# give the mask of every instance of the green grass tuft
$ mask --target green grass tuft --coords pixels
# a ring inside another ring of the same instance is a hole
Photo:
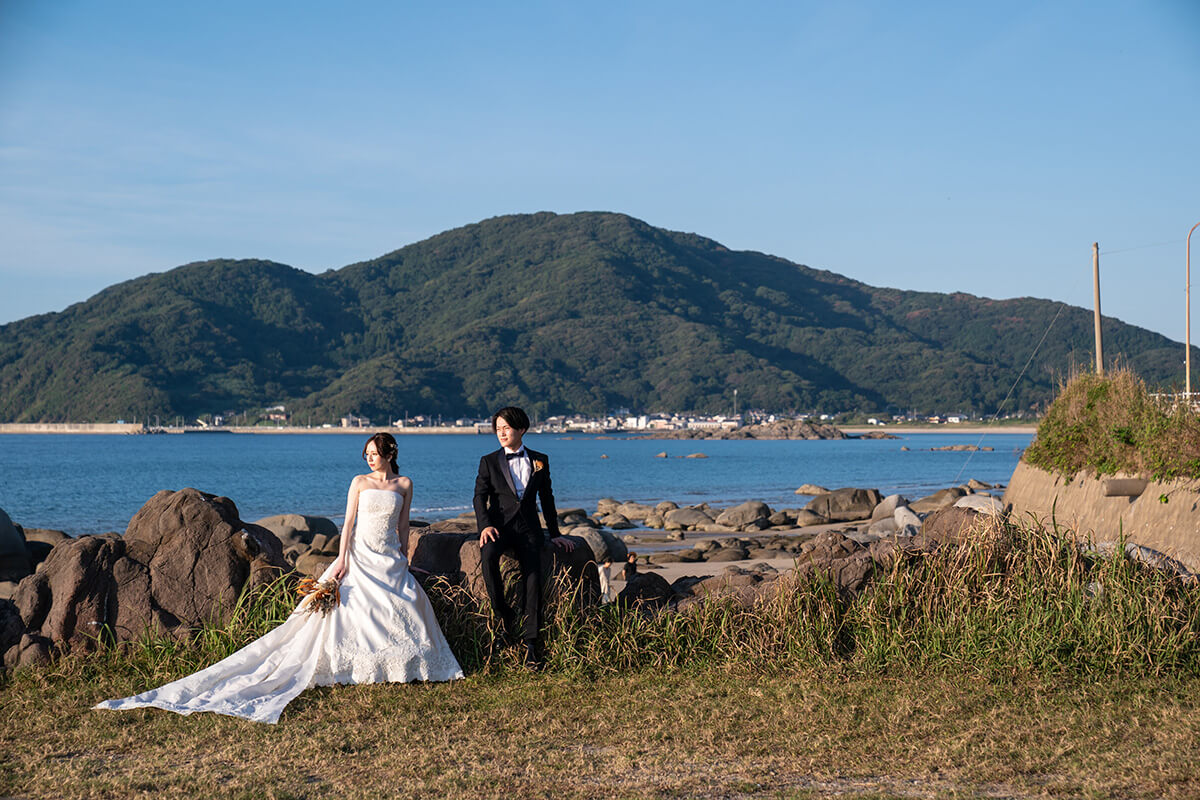
[[[1200,418],[1184,404],[1169,408],[1151,397],[1144,382],[1130,370],[1118,369],[1103,375],[1082,372],[1066,382],[1040,422],[1036,438],[1023,456],[1028,463],[1069,478],[1086,469],[1099,475],[1122,472],[1147,475],[1156,480],[1200,479]]]

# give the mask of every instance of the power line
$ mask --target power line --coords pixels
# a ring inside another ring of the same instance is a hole
[[[1022,378],[1063,310],[1067,307],[1067,303],[1060,303],[1059,308],[1055,316],[1051,321],[1020,372],[1005,396],[988,422],[995,422],[999,414],[1012,395],[1016,386]],[[987,433],[983,432],[973,451],[969,452],[967,458],[954,479],[954,483],[957,484],[974,454],[978,449]]]
[[[1151,248],[1181,244],[1184,240],[1172,240],[1168,241],[1141,245],[1114,250],[1103,251],[1100,255],[1109,255]]]

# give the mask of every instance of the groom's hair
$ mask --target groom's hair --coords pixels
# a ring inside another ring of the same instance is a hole
[[[513,406],[509,406],[500,409],[492,415],[492,426],[494,431],[497,418],[502,418],[513,428],[517,430],[526,431],[530,428],[530,422],[528,416],[521,408]]]

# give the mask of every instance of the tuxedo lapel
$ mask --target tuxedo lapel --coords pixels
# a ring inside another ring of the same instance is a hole
[[[503,448],[494,453],[494,459],[496,467],[502,476],[510,492],[516,498],[516,492],[510,469]]]

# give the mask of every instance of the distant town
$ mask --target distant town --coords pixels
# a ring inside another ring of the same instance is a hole
[[[536,433],[598,433],[720,429],[730,430],[749,424],[770,423],[785,419],[837,425],[879,426],[918,425],[953,425],[984,422],[985,418],[980,414],[956,413],[927,415],[911,414],[866,415],[860,412],[779,414],[758,410],[726,415],[701,415],[670,413],[637,414],[627,409],[617,409],[603,416],[575,415],[556,415],[533,420],[532,431]],[[276,405],[259,412],[228,412],[224,414],[205,415],[190,421],[176,420],[176,427],[197,427],[203,429],[266,427],[318,429],[360,429],[386,427],[401,429],[454,429],[466,432],[491,433],[491,420],[466,417],[445,419],[439,415],[405,415],[393,419],[381,420],[355,415],[342,416],[337,423],[327,422],[314,424],[298,415],[292,415],[284,405]],[[1009,415],[1000,419],[1008,421],[1029,419]]]

